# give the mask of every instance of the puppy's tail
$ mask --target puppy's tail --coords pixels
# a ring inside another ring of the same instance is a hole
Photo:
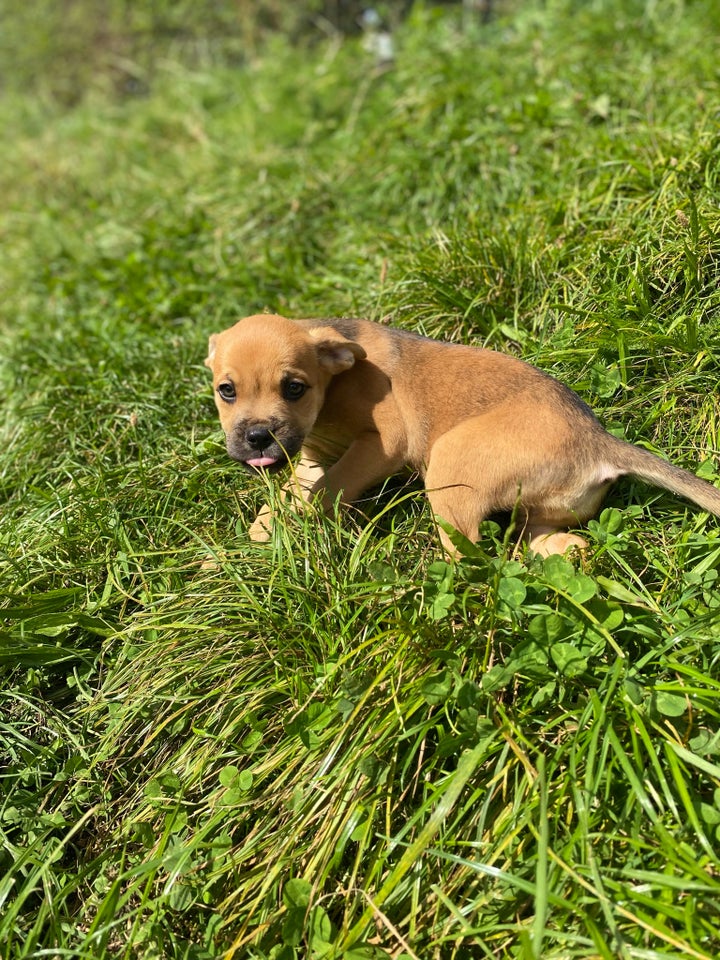
[[[610,457],[619,475],[628,474],[673,493],[683,496],[715,516],[720,516],[720,490],[689,471],[668,462],[656,455],[638,446],[613,438]]]

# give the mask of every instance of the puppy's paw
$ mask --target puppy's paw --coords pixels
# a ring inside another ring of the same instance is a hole
[[[546,533],[530,537],[528,548],[533,552],[543,557],[554,555],[562,555],[571,550],[582,552],[588,548],[588,541],[577,535],[559,531],[551,533]]]
[[[270,512],[268,508],[263,508],[249,528],[249,537],[254,542],[261,543],[265,543],[269,541],[271,537],[272,527],[272,521]]]

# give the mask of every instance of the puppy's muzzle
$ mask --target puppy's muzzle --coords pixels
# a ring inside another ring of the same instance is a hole
[[[251,448],[260,452],[271,446],[274,441],[272,434],[268,428],[264,426],[252,426],[246,432],[246,441]]]
[[[298,451],[302,443],[302,437],[289,433],[279,425],[273,423],[255,422],[251,423],[243,422],[236,425],[232,433],[227,436],[227,447],[229,455],[250,469],[274,471],[282,468]]]

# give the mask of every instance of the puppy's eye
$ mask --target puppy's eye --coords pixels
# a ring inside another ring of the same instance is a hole
[[[236,391],[234,385],[230,382],[223,382],[218,385],[217,392],[221,399],[229,403],[233,402],[236,398]]]
[[[303,382],[299,380],[289,380],[282,383],[282,394],[284,398],[289,401],[295,401],[301,398],[307,390],[307,385]]]

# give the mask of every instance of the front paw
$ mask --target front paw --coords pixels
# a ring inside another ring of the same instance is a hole
[[[272,525],[271,514],[269,508],[264,507],[249,528],[249,537],[253,542],[264,543],[270,540],[272,529]]]

